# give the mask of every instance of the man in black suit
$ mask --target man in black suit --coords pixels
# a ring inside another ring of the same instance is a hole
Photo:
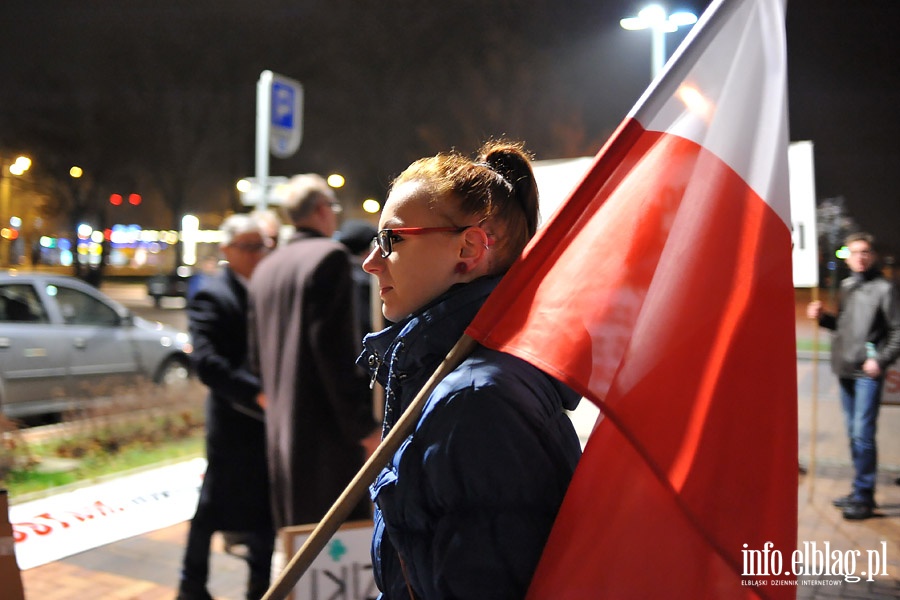
[[[209,389],[206,414],[206,448],[208,464],[196,513],[192,520],[181,573],[178,600],[212,600],[206,586],[208,577],[210,543],[213,532],[240,532],[241,543],[247,546],[246,558],[250,569],[247,598],[253,600],[261,598],[268,589],[275,536],[271,513],[267,464],[264,413],[256,401],[261,381],[247,367],[247,281],[272,244],[260,220],[250,215],[237,214],[227,218],[220,228],[224,236],[219,249],[228,263],[215,276],[207,278],[190,300],[188,307],[189,326],[194,346],[192,361],[199,378]]]

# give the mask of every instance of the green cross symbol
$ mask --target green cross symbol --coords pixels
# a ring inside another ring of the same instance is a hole
[[[347,553],[347,548],[338,538],[331,543],[328,551],[329,555],[335,562],[339,561],[342,556]]]

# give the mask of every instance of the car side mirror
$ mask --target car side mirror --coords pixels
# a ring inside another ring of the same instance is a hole
[[[128,311],[128,312],[121,316],[120,323],[121,326],[126,327],[134,326],[134,316],[132,312]]]

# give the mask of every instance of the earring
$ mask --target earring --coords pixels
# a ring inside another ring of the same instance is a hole
[[[463,262],[459,262],[455,267],[454,272],[458,274],[464,274],[466,273],[468,269],[467,265]]]

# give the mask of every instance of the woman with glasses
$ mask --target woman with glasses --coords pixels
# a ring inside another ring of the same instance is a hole
[[[563,409],[575,409],[579,395],[520,359],[480,346],[431,393],[418,424],[370,488],[376,506],[373,557],[376,580],[386,599],[489,598],[523,598],[580,454],[579,440]],[[413,162],[393,183],[381,216],[374,248],[363,264],[364,270],[377,277],[385,317],[396,324],[366,337],[360,362],[386,388],[383,436],[388,432],[456,341],[536,230],[538,219],[538,193],[530,162],[521,144],[488,143],[475,161],[453,152]]]

